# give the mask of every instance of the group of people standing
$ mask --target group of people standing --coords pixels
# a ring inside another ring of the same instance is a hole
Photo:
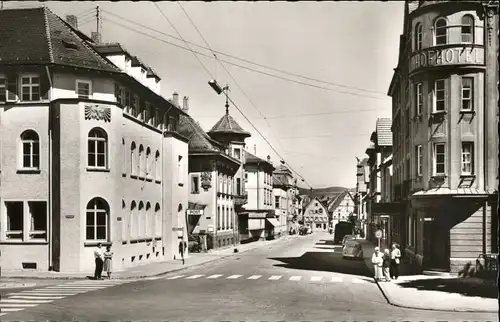
[[[391,250],[385,249],[383,253],[381,252],[379,247],[375,247],[375,250],[372,256],[372,263],[374,266],[375,278],[379,281],[384,281],[389,282],[393,279],[397,280],[399,276],[399,268],[401,257],[401,252],[398,245],[394,243]]]
[[[106,251],[102,252],[102,245],[103,244],[99,243],[94,251],[95,263],[95,268],[94,279],[99,280],[103,280],[102,276],[103,269],[107,274],[108,279],[111,279],[112,267],[112,260],[113,252],[111,252],[111,246],[106,246]]]

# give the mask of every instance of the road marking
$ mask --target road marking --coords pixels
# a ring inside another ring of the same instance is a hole
[[[2,312],[15,312],[24,310],[26,308],[2,308]]]
[[[243,275],[232,275],[228,277],[226,278],[228,279],[237,279],[241,277]]]
[[[208,277],[206,278],[208,279],[216,279],[224,275],[220,274],[214,274],[216,275],[212,275]]]
[[[288,280],[293,281],[300,281],[302,278],[302,276],[293,276]]]
[[[0,306],[1,309],[5,308],[20,307],[28,308],[29,307],[34,307],[38,305],[39,304],[35,304],[19,303],[1,303]]]
[[[196,279],[203,276],[204,275],[192,275],[192,276],[185,278],[188,279]]]
[[[51,300],[27,300],[9,299],[2,299],[1,298],[0,303],[25,303],[32,304],[49,303],[53,301]]]
[[[10,296],[16,296],[20,295],[25,296],[23,295],[34,296],[70,296],[80,294],[78,293],[58,293],[40,292],[22,292],[18,293],[11,293],[7,295]]]
[[[38,300],[36,299],[45,300],[53,300],[62,299],[65,297],[63,296],[32,296],[18,295],[14,295],[16,296],[11,296],[8,298],[13,299],[33,299]]]
[[[331,282],[342,282],[342,278],[338,277],[332,277],[331,280]]]
[[[321,276],[315,276],[311,277],[310,281],[314,281],[316,282],[321,281],[323,277]]]
[[[260,278],[261,277],[263,276],[261,275],[253,275],[251,276],[246,279],[252,280],[256,280]]]
[[[62,289],[81,290],[88,290],[101,289],[108,288],[106,287],[101,287],[97,286],[93,287],[75,286],[53,286],[49,287],[43,288],[47,290]]]
[[[172,280],[181,278],[185,276],[186,275],[179,275],[175,276],[166,278],[168,280]]]
[[[272,275],[274,276],[272,276],[267,280],[278,280],[283,276]]]
[[[357,279],[353,279],[352,282],[353,283],[359,284],[366,283],[366,281],[361,279],[355,278]]]

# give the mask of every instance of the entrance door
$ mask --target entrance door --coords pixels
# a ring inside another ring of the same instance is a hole
[[[427,269],[443,271],[449,271],[449,231],[447,226],[443,223],[437,220],[433,220],[431,221],[424,221],[423,229],[424,257],[423,266]]]

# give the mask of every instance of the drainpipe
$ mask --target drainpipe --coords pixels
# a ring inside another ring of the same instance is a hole
[[[48,186],[48,224],[47,226],[48,234],[47,238],[49,243],[48,255],[49,271],[53,270],[53,265],[52,261],[53,257],[52,250],[53,245],[52,236],[52,225],[53,205],[52,201],[53,193],[53,181],[52,177],[53,173],[52,168],[52,130],[51,109],[52,105],[50,101],[52,98],[52,91],[53,85],[50,73],[48,66],[45,66],[45,68],[49,82],[50,87],[49,91],[49,130],[48,137],[49,135],[48,146],[49,153],[48,164],[48,175],[49,179]]]

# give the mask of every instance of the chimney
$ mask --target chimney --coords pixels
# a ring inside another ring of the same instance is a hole
[[[91,32],[91,38],[94,43],[99,44],[100,44],[100,34],[97,32]]]
[[[66,15],[66,19],[67,23],[71,25],[74,29],[78,29],[78,21],[76,16],[74,15]]]
[[[256,144],[254,144],[254,155],[256,155]]]
[[[172,96],[172,101],[175,106],[179,106],[179,94],[176,92],[174,92]]]
[[[189,110],[189,97],[185,96],[183,98],[183,106],[182,110],[186,112],[187,114]]]

